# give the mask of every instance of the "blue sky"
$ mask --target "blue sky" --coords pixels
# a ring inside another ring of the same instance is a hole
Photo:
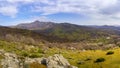
[[[51,21],[59,23],[64,22],[69,22],[74,24],[85,25],[120,25],[120,7],[119,9],[120,4],[120,0],[0,0],[0,25],[15,25],[21,23],[28,23],[36,20],[45,21]]]

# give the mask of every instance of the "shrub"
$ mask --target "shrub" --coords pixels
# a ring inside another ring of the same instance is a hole
[[[26,52],[22,52],[22,56],[27,57],[30,55]]]
[[[43,53],[43,50],[39,48],[38,51],[38,53]]]
[[[99,58],[94,61],[96,63],[104,62],[106,60],[103,58]]]
[[[37,54],[33,53],[35,54],[32,54],[28,57],[32,58],[35,58],[42,57],[42,55]]]
[[[86,61],[93,60],[91,58],[87,58],[87,59],[84,60]]]
[[[112,51],[110,51],[105,54],[107,55],[111,55],[115,53]]]
[[[84,61],[78,61],[77,64],[84,64]]]
[[[0,60],[6,58],[2,55],[0,55]]]
[[[44,65],[40,64],[36,62],[34,62],[30,64],[30,68],[48,68]]]

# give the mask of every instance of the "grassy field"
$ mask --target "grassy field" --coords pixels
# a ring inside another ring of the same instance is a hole
[[[69,60],[67,61],[71,62],[69,63],[75,66],[78,66],[80,68],[120,68],[120,58],[119,60],[120,54],[120,47],[119,49],[105,50],[107,51],[99,50],[89,50],[85,51],[71,50],[60,49],[56,48],[51,48],[53,49],[49,49],[49,52],[48,50],[47,55],[52,55],[56,53],[60,53],[67,59]],[[103,58],[104,60],[105,61],[95,62],[95,61],[100,58]],[[110,51],[114,52],[111,54],[107,54],[108,52],[112,52]]]
[[[3,41],[0,41],[0,49],[4,49],[6,52],[10,52],[15,53],[18,55],[26,57],[35,58],[42,57],[46,57],[51,56],[55,54],[62,54],[70,63],[72,65],[76,66],[80,68],[120,68],[120,58],[119,60],[120,54],[120,48],[108,50],[76,50],[78,49],[72,50],[63,49],[55,48],[49,48],[44,52],[41,47],[31,47],[31,45],[27,45],[19,43],[15,43]]]

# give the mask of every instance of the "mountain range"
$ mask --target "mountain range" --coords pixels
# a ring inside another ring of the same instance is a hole
[[[66,23],[62,23],[46,22],[42,22],[37,20],[35,21],[30,23],[26,23],[15,25],[17,26],[12,26],[12,28],[25,29],[30,30],[46,37],[47,37],[48,42],[49,41],[53,40],[55,41],[70,42],[74,42],[85,41],[89,41],[95,39],[99,39],[109,37],[115,36],[119,36],[120,34],[120,30],[119,32],[120,27],[110,26],[83,26],[74,24]]]
[[[29,23],[25,23],[19,24],[15,26],[12,27],[16,28],[19,28],[32,30],[39,30],[46,29],[51,27],[56,23],[50,22],[41,22],[37,20],[36,21]]]

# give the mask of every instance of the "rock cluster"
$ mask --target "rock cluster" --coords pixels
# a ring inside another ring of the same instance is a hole
[[[47,65],[47,68],[76,68],[78,67],[71,66],[67,60],[61,55],[57,54],[56,54],[53,56],[48,57],[46,61]]]
[[[37,62],[37,63],[45,65],[47,68],[78,68],[74,66],[71,66],[67,60],[61,55],[59,54],[55,54],[54,56],[50,56],[47,58],[41,57],[43,58],[25,58],[24,61],[19,59],[17,56],[17,55],[10,53],[4,53],[5,58],[1,60],[1,62],[2,68],[24,68],[24,64],[28,64],[29,65],[31,63]]]
[[[2,68],[21,68],[20,63],[20,61],[18,60],[16,55],[11,53],[6,53],[4,54],[5,58],[1,60],[1,62]]]

